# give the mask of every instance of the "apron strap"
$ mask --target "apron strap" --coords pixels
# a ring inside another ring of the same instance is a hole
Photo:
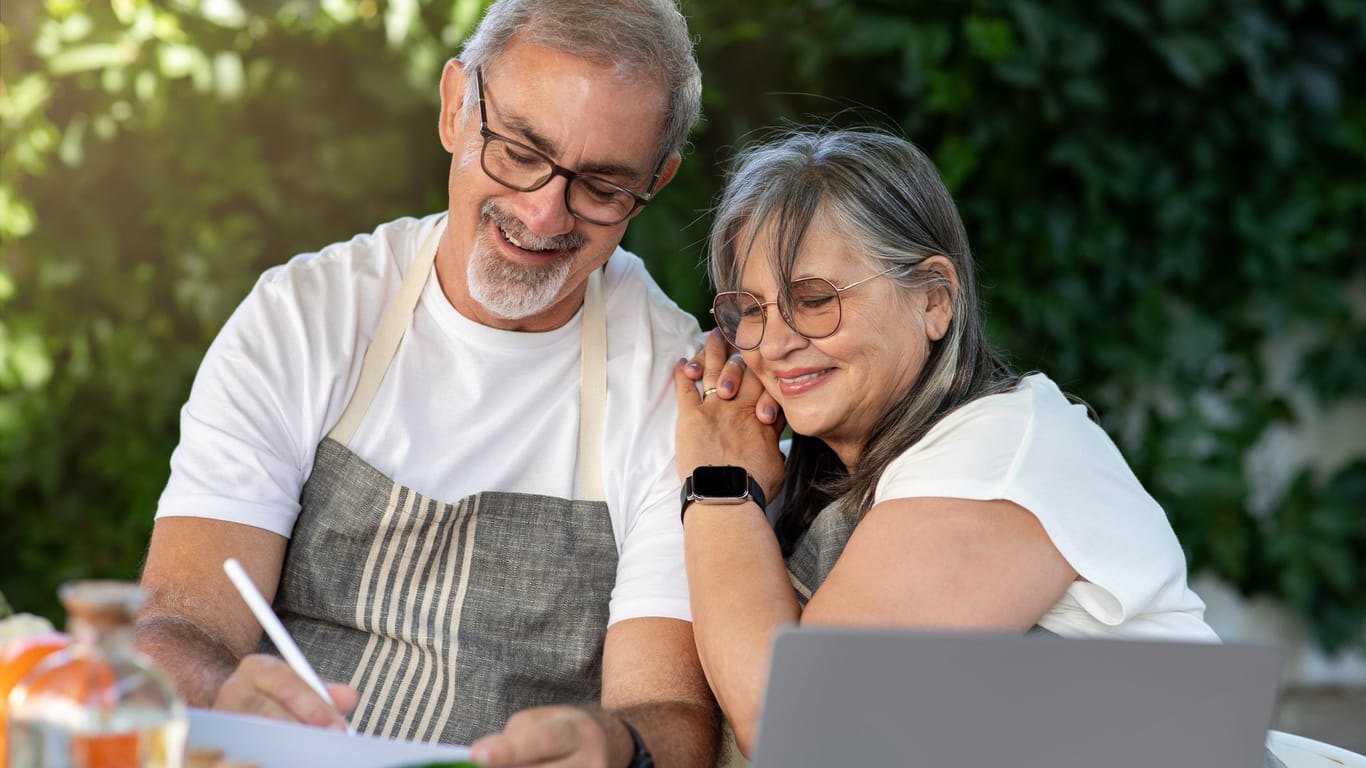
[[[425,237],[405,275],[397,295],[385,314],[365,354],[357,386],[340,419],[328,434],[330,438],[348,447],[350,441],[363,418],[382,380],[405,332],[433,265],[440,237],[446,227],[444,217]]]
[[[606,317],[603,293],[603,269],[599,268],[589,275],[585,292],[582,337],[579,448],[581,491],[584,500],[605,501],[602,477],[601,459],[604,436],[604,414],[607,391],[606,378]]]
[[[368,410],[407,328],[432,268],[441,234],[444,230],[444,220],[433,227],[423,241],[400,286],[399,292],[387,310],[365,354],[357,386],[340,419],[327,436],[347,447]],[[586,501],[605,501],[601,463],[606,392],[606,316],[603,292],[603,269],[597,269],[588,277],[585,294],[582,335],[579,452],[581,494]]]

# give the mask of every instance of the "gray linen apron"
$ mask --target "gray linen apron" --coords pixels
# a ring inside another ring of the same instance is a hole
[[[857,516],[844,511],[841,499],[837,499],[821,510],[810,526],[798,540],[792,553],[786,560],[788,573],[800,604],[804,608],[814,592],[818,589],[834,566],[858,522]]]
[[[857,516],[844,510],[840,500],[836,500],[823,509],[798,541],[792,554],[787,560],[788,574],[800,603],[804,608],[811,596],[821,585],[838,559],[859,521]],[[1268,748],[1264,752],[1262,768],[1287,768]],[[1051,631],[1035,624],[1026,634],[1053,635]]]
[[[451,503],[432,499],[389,479],[346,447],[392,359],[430,272],[443,225],[438,223],[420,247],[365,356],[358,386],[340,421],[318,447],[313,470],[301,494],[301,510],[288,547],[275,607],[305,654],[324,678],[347,681],[360,691],[360,705],[350,720],[358,732],[402,739],[466,744],[503,726],[509,715],[525,707],[555,703],[597,703],[601,686],[601,659],[618,554],[601,482],[602,404],[605,400],[605,313],[600,269],[590,277],[585,298],[580,430],[581,501],[507,492],[482,492]]]

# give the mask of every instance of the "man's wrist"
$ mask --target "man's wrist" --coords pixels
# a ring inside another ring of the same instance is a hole
[[[627,719],[618,714],[617,718],[624,727],[633,744],[630,759],[626,764],[626,768],[655,768],[653,757],[638,731]]]
[[[153,659],[162,667],[188,705],[203,708],[212,708],[221,687],[235,671],[240,660],[228,646],[191,619],[182,616],[166,614],[151,614],[138,619],[134,629],[134,642],[137,650]]]

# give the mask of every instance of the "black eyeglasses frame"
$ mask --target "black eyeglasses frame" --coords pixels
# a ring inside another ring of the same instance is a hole
[[[576,218],[591,224],[603,226],[614,226],[628,219],[640,208],[648,204],[653,199],[668,153],[662,154],[651,175],[651,181],[643,194],[591,174],[583,174],[561,166],[543,152],[535,148],[491,130],[488,125],[482,76],[482,67],[476,67],[475,73],[480,121],[480,134],[483,140],[480,157],[481,167],[490,178],[508,188],[521,192],[530,192],[542,188],[556,176],[563,176],[566,180],[564,199],[566,209]],[[542,159],[551,169],[548,174],[535,184],[526,187],[511,184],[490,171],[485,161],[485,155],[491,140],[502,141]],[[602,221],[587,217],[576,211],[571,203],[570,191],[576,179],[584,179],[619,190],[631,196],[633,204],[621,217],[613,221]]]

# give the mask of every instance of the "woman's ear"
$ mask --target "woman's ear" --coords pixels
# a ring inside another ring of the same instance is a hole
[[[443,69],[440,86],[441,100],[441,110],[438,129],[441,142],[446,151],[453,154],[458,150],[461,144],[460,138],[462,133],[462,114],[468,80],[463,65],[458,59],[453,58],[448,61]]]
[[[942,255],[933,255],[923,261],[919,268],[934,273],[939,278],[926,290],[924,323],[927,336],[933,341],[939,341],[946,335],[953,316],[958,284],[956,269],[953,263]]]

